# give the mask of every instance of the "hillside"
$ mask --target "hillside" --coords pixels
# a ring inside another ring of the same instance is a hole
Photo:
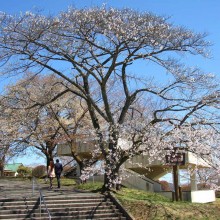
[[[115,195],[121,203],[129,212],[136,220],[197,220],[220,220],[220,197],[214,203],[202,204],[198,204],[187,202],[173,202],[166,198],[158,194],[154,193],[146,192],[134,189],[122,188],[121,191],[114,192]],[[83,185],[77,186],[81,189],[93,190],[97,190],[101,185],[88,183]]]

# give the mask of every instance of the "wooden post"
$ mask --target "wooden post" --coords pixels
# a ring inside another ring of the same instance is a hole
[[[175,197],[175,201],[179,201],[179,183],[178,179],[179,177],[178,173],[179,169],[177,165],[174,165],[173,168],[173,175],[174,187]]]
[[[179,185],[179,195],[180,201],[183,201],[182,189]]]
[[[180,197],[180,195],[182,199],[182,194],[180,189],[179,191],[179,166],[181,165],[185,165],[185,154],[183,151],[188,149],[186,148],[182,147],[174,147],[173,150],[168,148],[165,148],[165,150],[169,150],[170,152],[169,154],[165,155],[166,163],[173,166],[173,175],[174,193],[175,201],[179,201]]]

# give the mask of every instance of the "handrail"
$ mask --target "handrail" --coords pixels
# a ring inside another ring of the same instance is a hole
[[[49,220],[51,220],[51,215],[47,207],[46,203],[44,199],[44,197],[37,181],[35,177],[32,177],[32,196],[34,195],[35,183],[36,185],[38,188],[38,189],[40,196],[40,220],[41,218],[41,206],[43,200],[43,202],[45,207],[48,214]]]

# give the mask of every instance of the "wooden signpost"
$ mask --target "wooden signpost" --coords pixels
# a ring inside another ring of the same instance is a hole
[[[179,166],[184,165],[185,165],[185,148],[179,148],[177,147],[173,149],[164,149],[170,151],[166,156],[166,164],[173,167],[173,173],[174,191],[174,200],[177,201],[181,200],[182,198],[181,189],[179,186]]]

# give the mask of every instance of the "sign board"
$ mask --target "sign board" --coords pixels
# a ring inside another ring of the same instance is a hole
[[[183,152],[177,152],[173,151],[175,152],[170,152],[170,154],[165,156],[166,160],[166,163],[169,165],[185,165],[185,153]]]

